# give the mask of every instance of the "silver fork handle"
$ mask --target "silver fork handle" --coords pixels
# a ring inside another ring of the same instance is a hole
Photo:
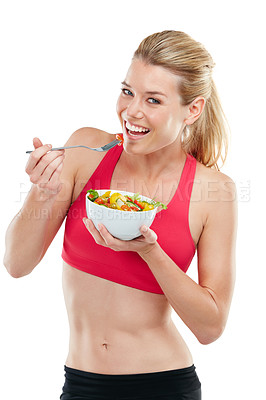
[[[60,147],[52,148],[51,151],[64,150],[64,149],[75,148],[81,147],[89,149],[94,150],[94,149],[84,145],[76,145],[74,146],[70,146]]]
[[[53,148],[48,151],[55,151],[67,149],[72,148],[79,148],[79,147],[88,149],[96,151],[105,151],[105,149],[108,150],[108,149],[113,147],[117,144],[121,142],[121,140],[117,139],[112,142],[108,144],[98,148],[91,148],[87,146],[83,145],[68,146],[60,147]],[[30,150],[32,151],[26,151],[27,154],[29,154],[35,150]],[[109,146],[110,144],[110,148]]]
[[[77,148],[79,147],[88,149],[96,151],[103,151],[111,149],[113,147],[121,142],[121,140],[117,139],[115,139],[115,140],[107,144],[97,148],[93,148],[83,145],[68,146],[62,147],[52,148],[51,151],[56,150],[60,150],[72,148]]]
[[[53,148],[48,151],[54,151],[66,149],[73,148],[82,147],[90,149],[89,147],[81,145],[74,145],[76,146],[71,146],[59,147]],[[26,151],[27,154],[29,154],[33,152],[35,150],[30,150],[32,151]]]

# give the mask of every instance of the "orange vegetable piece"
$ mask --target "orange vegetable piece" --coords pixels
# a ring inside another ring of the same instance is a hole
[[[124,140],[122,135],[120,134],[116,134],[116,139],[121,140],[121,142],[117,145],[119,146],[123,145]]]

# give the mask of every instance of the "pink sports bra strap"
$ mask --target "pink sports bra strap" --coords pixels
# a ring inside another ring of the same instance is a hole
[[[191,196],[194,180],[197,162],[195,158],[189,154],[187,154],[187,158],[186,163],[183,170],[178,188],[179,194],[181,197],[180,199],[185,202],[189,204]]]

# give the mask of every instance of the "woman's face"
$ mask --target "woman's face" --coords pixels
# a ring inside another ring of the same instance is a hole
[[[149,65],[140,60],[136,59],[132,62],[122,86],[122,90],[117,102],[117,112],[123,129],[124,143],[123,145],[126,152],[137,154],[147,154],[159,150],[176,142],[185,125],[184,121],[186,117],[187,107],[181,105],[181,101],[178,91],[178,77],[173,74],[166,69],[159,66]]]

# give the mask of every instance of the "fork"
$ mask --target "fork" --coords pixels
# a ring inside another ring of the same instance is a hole
[[[80,148],[78,147],[89,149],[94,151],[103,152],[107,151],[115,146],[121,142],[121,140],[117,139],[115,139],[115,140],[103,146],[97,148],[93,148],[83,145],[79,145],[71,146],[59,147],[53,148],[49,151],[64,150],[62,149],[76,148]],[[29,151],[26,151],[26,153],[31,153],[33,150]]]

